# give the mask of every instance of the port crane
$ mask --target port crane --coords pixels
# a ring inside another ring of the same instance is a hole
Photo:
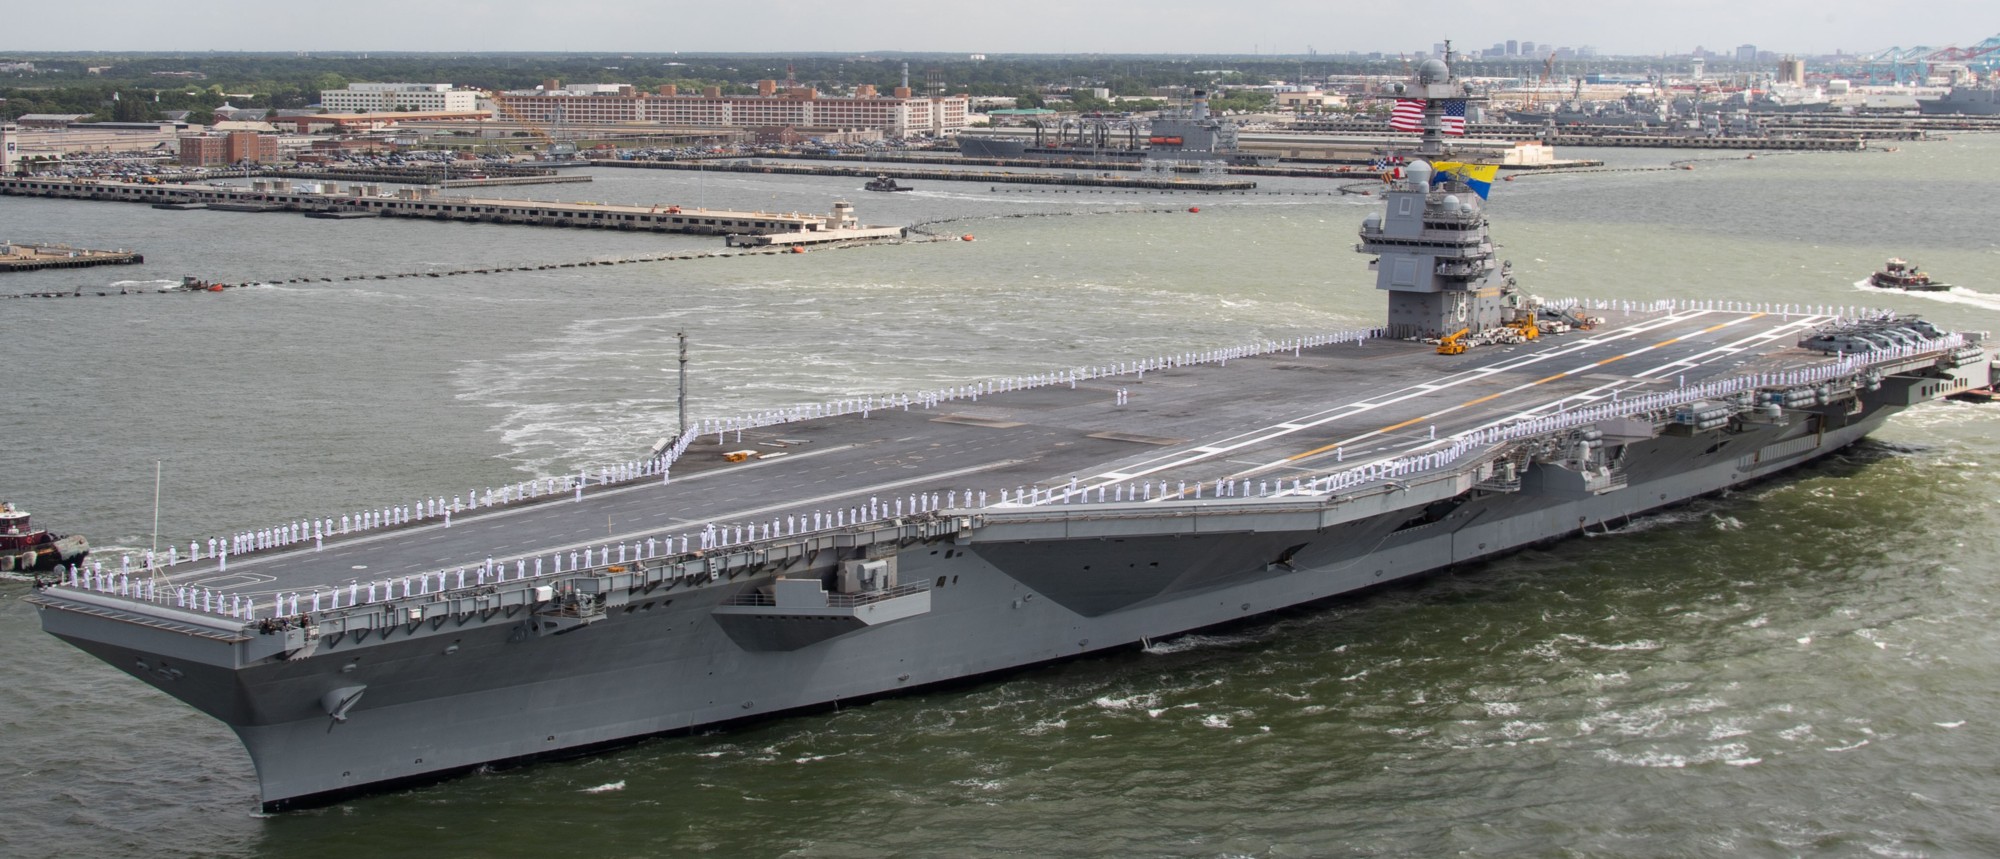
[[[557,140],[538,123],[523,116],[510,108],[494,93],[489,96],[497,111],[522,127],[544,142],[544,153],[551,157],[566,157],[578,151],[574,142],[565,140]],[[557,106],[558,116],[561,108]]]
[[[1553,85],[1553,61],[1556,56],[1555,52],[1551,52],[1544,60],[1542,72],[1534,87],[1530,89],[1527,101],[1526,109],[1530,111],[1538,109],[1540,94],[1545,88]]]

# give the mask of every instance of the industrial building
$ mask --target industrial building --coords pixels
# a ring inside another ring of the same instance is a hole
[[[275,126],[291,126],[300,134],[329,130],[338,133],[376,130],[417,121],[438,121],[467,122],[484,120],[491,117],[491,112],[480,110],[460,111],[391,111],[356,113],[286,113],[271,117],[268,121]]]
[[[85,114],[26,113],[19,116],[15,120],[21,128],[39,128],[62,129],[80,123],[91,115]]]
[[[876,128],[889,138],[940,134],[968,127],[968,96],[914,96],[907,87],[897,87],[890,96],[882,96],[871,86],[859,86],[853,96],[826,96],[809,87],[790,87],[780,90],[775,81],[760,81],[758,95],[723,95],[718,87],[706,87],[701,94],[682,94],[675,85],[660,86],[656,92],[643,92],[624,84],[594,84],[565,87],[552,79],[538,89],[497,93],[493,100],[503,118],[550,127],[651,123],[685,127],[751,127]]]
[[[187,135],[180,138],[179,163],[188,166],[215,166],[248,162],[269,163],[279,160],[280,144],[278,137],[251,131],[234,131],[220,134]]]

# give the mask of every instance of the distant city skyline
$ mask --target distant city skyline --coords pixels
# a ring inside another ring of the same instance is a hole
[[[1773,0],[1750,4],[1695,0],[1671,4],[1613,3],[1589,6],[1534,0],[1434,13],[1433,8],[1403,4],[1355,6],[1289,0],[1227,5],[1210,0],[1098,0],[1084,4],[1028,0],[1006,3],[945,5],[889,0],[852,4],[774,0],[748,4],[575,0],[571,2],[350,0],[336,5],[290,7],[233,0],[208,0],[193,14],[191,7],[129,0],[90,3],[88,24],[57,26],[54,19],[0,33],[0,51],[374,51],[859,53],[863,52],[1273,54],[1425,51],[1447,37],[1460,49],[1481,50],[1508,40],[1531,41],[1544,48],[1593,46],[1599,54],[1634,55],[1683,54],[1699,47],[1726,54],[1742,43],[1793,54],[1861,53],[1894,46],[1972,44],[2000,32],[2000,16],[1989,3],[1933,0],[1916,16],[1896,4]]]

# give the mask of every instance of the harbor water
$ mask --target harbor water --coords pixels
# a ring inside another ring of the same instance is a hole
[[[1869,441],[1804,470],[1596,534],[1238,625],[866,704],[645,741],[591,757],[488,772],[296,813],[259,815],[249,757],[222,725],[41,632],[24,583],[0,583],[0,725],[9,797],[0,807],[0,854],[11,856],[1186,856],[1988,856],[2000,853],[1992,812],[2000,799],[2000,488],[2000,407],[1943,402],[1906,411]],[[724,251],[719,238],[377,219],[341,221],[79,201],[0,199],[0,239],[138,249],[145,266],[7,274],[0,295],[86,288],[84,298],[0,299],[0,359],[10,380],[0,418],[0,494],[56,531],[85,533],[106,557],[297,519],[452,495],[637,457],[675,426],[675,332],[690,337],[689,413],[699,418],[1373,325],[1385,304],[1353,242],[1374,197],[1331,195],[1332,183],[1276,178],[1245,194],[1057,193],[924,181],[912,193],[867,194],[855,179],[596,169],[594,184],[507,188],[507,196],[798,212],[853,200],[864,224],[932,223],[949,241],[442,277],[339,281],[343,277]],[[1549,297],[1678,298],[1895,308],[1958,330],[2000,331],[2000,202],[1979,179],[2000,156],[2000,137],[1970,135],[1882,152],[1718,157],[1671,169],[1687,152],[1564,150],[1617,169],[1496,182],[1488,215],[1523,288]],[[1859,284],[1889,256],[1909,257],[1958,290],[1888,294]],[[144,294],[186,276],[260,286],[197,294]]]

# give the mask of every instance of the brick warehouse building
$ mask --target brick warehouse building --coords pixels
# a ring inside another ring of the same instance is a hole
[[[248,161],[260,163],[276,162],[279,158],[279,141],[277,137],[252,131],[234,131],[220,134],[189,135],[180,138],[179,164],[190,166],[209,166],[233,164]]]
[[[661,86],[657,92],[642,92],[623,84],[591,84],[563,88],[558,81],[548,81],[539,89],[498,93],[493,98],[503,118],[549,126],[584,126],[629,123],[653,123],[685,127],[794,127],[879,129],[886,137],[941,134],[967,127],[969,99],[965,96],[914,97],[909,89],[898,87],[891,96],[880,96],[872,86],[859,86],[854,96],[823,96],[810,87],[796,87],[779,91],[775,81],[759,81],[759,95],[723,96],[717,87],[707,87],[702,94],[681,94],[675,85]]]

